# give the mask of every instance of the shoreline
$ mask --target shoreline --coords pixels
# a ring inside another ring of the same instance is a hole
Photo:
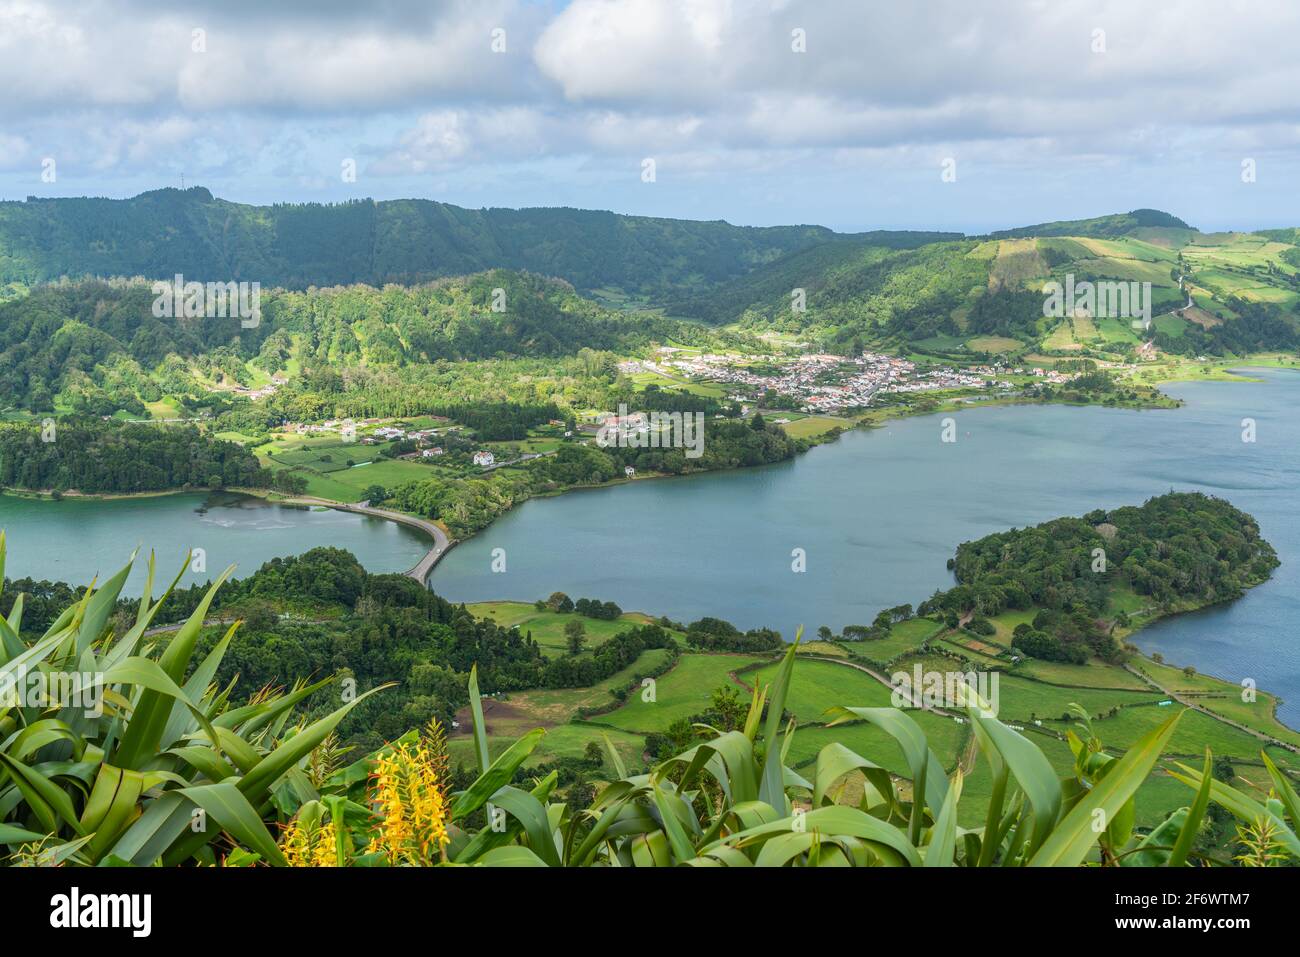
[[[430,580],[442,558],[456,545],[486,531],[496,521],[463,538],[453,538],[434,521],[395,510],[364,506],[313,496],[290,496],[272,489],[229,488],[221,489],[198,489],[191,488],[131,493],[93,493],[65,492],[62,497],[80,500],[150,498],[190,494],[207,496],[224,493],[242,495],[286,506],[327,508],[395,522],[422,531],[433,540],[434,545],[416,565],[402,573],[431,589],[435,586]],[[1029,405],[1095,406],[1139,412],[1149,408],[1165,411],[1182,406],[1180,399],[1177,406],[1105,406],[1100,402],[1076,403],[1011,396],[993,397],[971,402],[961,402],[967,396],[954,396],[940,402],[934,408],[918,409],[906,405],[881,408],[874,415],[869,411],[845,422],[845,427],[810,437],[807,452],[821,445],[830,445],[846,432],[854,430],[869,432],[883,427],[891,420],[989,407],[999,408]],[[1169,379],[1170,382],[1264,382],[1245,373],[1253,368],[1269,371],[1300,371],[1297,367],[1275,362],[1271,364],[1230,363],[1216,369],[1214,377]],[[725,473],[758,466],[738,466],[727,469],[712,469],[676,475],[653,473],[631,479],[620,477],[599,485],[579,485],[537,493],[533,498],[556,497],[569,492],[608,488],[650,479],[684,479],[712,473]],[[3,489],[0,493],[33,500],[50,500],[48,493]],[[1272,720],[1282,727],[1299,732],[1276,715],[1282,699],[1273,693]],[[1128,640],[1138,639],[1147,626],[1174,615],[1167,615],[1144,623],[1141,627],[1126,634]],[[1230,685],[1234,684],[1211,671],[1198,670],[1198,674]],[[763,465],[774,466],[794,462],[802,452],[791,458]],[[1149,655],[1139,652],[1143,660],[1157,664]]]
[[[416,564],[402,574],[415,580],[428,588],[428,579],[434,568],[459,540],[451,539],[445,530],[434,521],[392,510],[357,504],[340,503],[311,496],[296,496],[283,499],[276,503],[289,506],[316,506],[390,521],[423,531],[433,539],[435,545]]]
[[[1182,705],[1223,723],[1251,734],[1267,744],[1300,754],[1300,745],[1274,736],[1265,728],[1244,724],[1198,703],[1203,692],[1181,692],[1170,690],[1150,674],[1135,668],[1131,658],[1118,666]],[[1271,700],[1267,718],[1286,731],[1300,735],[1300,728],[1295,728],[1277,715],[1277,707],[1283,700],[1279,694],[1260,688]],[[1127,641],[1151,624],[1204,610],[1225,603],[1218,602],[1207,605],[1178,610],[1151,620],[1138,629],[1126,633],[1123,640]],[[528,605],[533,603],[522,599],[495,598],[467,603],[467,606],[498,605]],[[1133,657],[1151,666],[1177,669],[1180,667],[1167,661],[1157,662],[1152,656],[1139,649]],[[875,672],[861,662],[853,660],[850,652],[850,659],[809,655],[830,662]],[[1196,674],[1223,684],[1228,688],[1237,688],[1235,683],[1218,675],[1197,669]],[[657,622],[664,616],[656,616],[649,612],[635,612]],[[998,670],[1010,675],[1016,674],[1009,665]],[[839,646],[863,644],[859,642],[835,641]],[[1059,687],[1064,693],[1070,687],[1046,682],[1053,687]],[[942,637],[948,631],[940,631],[935,637]],[[722,652],[699,652],[716,655]]]
[[[805,452],[833,441],[846,432],[880,428],[893,419],[957,412],[970,409],[1038,405],[1057,405],[1076,408],[1096,407],[1130,411],[1168,411],[1183,407],[1180,399],[1169,405],[1134,403],[1107,405],[1101,402],[1078,402],[1010,396],[976,397],[988,394],[980,390],[947,398],[933,408],[919,409],[904,404],[865,409],[852,416],[823,416],[844,419],[846,424],[806,438],[811,444]],[[226,492],[260,498],[273,503],[293,504],[296,500],[327,507],[344,506],[348,503],[316,496],[293,496],[268,488],[226,487],[222,488],[188,488],[126,492],[86,492],[70,490],[59,493],[62,498],[108,501],[190,494],[216,494]],[[1300,372],[1300,365],[1282,364],[1274,353],[1238,360],[1202,364],[1203,368],[1213,369],[1215,375],[1202,378],[1180,375],[1154,379],[1152,385],[1210,382],[1263,382],[1236,371],[1252,368]],[[673,479],[762,467],[741,465],[725,469],[710,469],[679,474],[653,473],[633,479],[615,478],[598,485],[578,485],[536,493],[530,498],[546,498],[581,490],[608,488],[648,479]],[[44,501],[53,500],[54,490],[0,486],[0,495]],[[421,517],[389,510],[379,510],[392,515],[406,515],[420,521],[428,521]],[[465,537],[451,539],[455,543],[466,541],[490,526]],[[768,415],[779,415],[782,410],[767,410]],[[762,466],[783,464],[771,461]]]

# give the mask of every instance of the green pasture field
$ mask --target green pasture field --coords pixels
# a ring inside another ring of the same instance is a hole
[[[524,764],[529,767],[554,761],[558,758],[582,758],[590,741],[598,743],[604,752],[604,742],[606,734],[629,769],[643,766],[644,736],[585,724],[564,724],[547,729],[540,743]],[[457,734],[448,739],[448,748],[453,762],[472,768],[477,766],[472,734]],[[489,737],[488,750],[492,759],[499,757],[519,736],[502,735]],[[605,773],[612,776],[612,770]]]
[[[743,691],[745,685],[731,675],[751,664],[768,662],[770,658],[737,654],[683,654],[673,669],[657,679],[654,702],[643,701],[641,695],[634,695],[619,709],[598,719],[600,723],[625,730],[643,733],[666,730],[674,721],[700,713],[708,707],[712,691],[721,685],[729,685]]]
[[[1019,288],[1036,279],[1045,279],[1049,274],[1047,264],[1039,254],[1035,238],[1000,240],[997,255],[990,273],[989,282],[991,287],[1004,286],[1011,288]]]
[[[825,416],[807,416],[782,425],[787,434],[796,438],[806,438],[823,434],[837,427],[843,429],[849,428],[853,426],[852,420]]]
[[[1076,350],[1081,347],[1076,340],[1070,319],[1062,319],[1042,342],[1043,348],[1053,350]]]
[[[1188,708],[1183,715],[1166,751],[1166,756],[1180,756],[1201,759],[1207,745],[1216,756],[1259,762],[1259,754],[1266,743],[1253,736]],[[1159,725],[1182,706],[1176,703],[1162,707],[1153,704],[1122,708],[1115,717],[1093,718],[1093,729],[1105,746],[1119,750],[1130,748],[1143,736]],[[1044,720],[1044,725],[1064,732],[1067,724],[1058,720]],[[1286,763],[1294,765],[1295,756]]]
[[[1175,252],[1167,248],[1137,239],[1122,238],[1118,239],[1106,239],[1079,237],[1073,240],[1088,250],[1096,258],[1132,259],[1153,262],[1174,263],[1177,257]]]
[[[914,618],[893,625],[886,638],[854,642],[849,645],[851,655],[869,661],[882,663],[890,661],[898,656],[914,649],[943,631],[944,627],[941,623],[928,618]]]
[[[965,344],[967,349],[974,352],[1003,353],[1016,351],[1025,345],[1019,340],[1007,337],[993,336],[979,336],[967,340]]]
[[[889,707],[891,694],[890,689],[870,675],[849,665],[811,659],[796,658],[792,680],[785,707],[803,724],[827,722],[827,709],[840,706],[851,707]],[[739,678],[752,687],[773,684],[781,663],[777,662],[756,670],[742,673]]]
[[[1123,668],[1093,659],[1082,665],[1025,658],[1015,666],[1013,673],[1065,688],[1075,687],[1142,691],[1150,687]]]
[[[609,705],[614,701],[612,692],[627,688],[638,675],[644,676],[663,665],[669,655],[668,649],[649,649],[641,654],[635,662],[606,679],[590,687],[562,689],[538,689],[509,693],[485,705],[485,719],[491,736],[504,736],[515,738],[537,727],[551,728],[571,722],[582,708],[591,708]],[[457,719],[468,728],[469,713],[467,709]]]
[[[1141,340],[1131,327],[1129,320],[1113,318],[1095,319],[1095,325],[1099,334],[1104,342],[1110,343],[1121,342],[1136,343]]]
[[[839,644],[817,640],[801,642],[796,653],[803,655],[819,655],[843,659],[847,659],[849,655],[848,651]]]
[[[831,727],[799,725],[788,755],[789,764],[797,769],[812,762],[827,744],[838,743],[901,777],[910,777],[910,770],[897,742],[884,731],[864,721],[856,721]],[[942,765],[949,770],[956,766],[970,731],[969,724],[961,724],[949,717],[919,710],[912,710],[907,713],[926,733],[931,748]]]
[[[963,636],[940,639],[937,643],[937,647],[946,649],[969,659],[974,666],[985,669],[995,669],[1007,667],[1007,662],[971,646],[967,642],[975,639],[971,636]]]
[[[1033,719],[1059,719],[1069,703],[1077,703],[1094,716],[1116,707],[1126,710],[1125,706],[1158,701],[1165,697],[1153,689],[1139,690],[1119,690],[1107,688],[1066,688],[1042,683],[1014,675],[1000,675],[999,680],[999,717],[1005,721],[1024,722]]]
[[[1170,275],[1170,264],[1166,262],[1156,262],[1132,258],[1106,257],[1081,260],[1072,267],[1091,276],[1096,276],[1102,279],[1129,282],[1151,282],[1153,286],[1176,286],[1176,280]]]
[[[1170,313],[1153,318],[1153,324],[1158,331],[1173,337],[1182,337],[1188,325],[1187,321],[1179,316]]]
[[[1253,690],[1254,701],[1243,701],[1243,687],[1212,676],[1196,673],[1188,676],[1179,668],[1166,664],[1159,664],[1145,657],[1133,659],[1134,667],[1154,680],[1162,687],[1175,694],[1186,697],[1201,707],[1232,720],[1263,731],[1283,741],[1300,746],[1300,733],[1284,725],[1274,717],[1277,698],[1264,691]]]
[[[558,613],[547,610],[539,611],[530,603],[495,601],[469,604],[467,608],[474,617],[489,619],[505,627],[518,627],[521,633],[530,633],[548,657],[555,657],[567,654],[567,640],[564,633],[565,626],[571,621],[582,621],[586,631],[588,652],[631,626],[648,624],[654,621],[650,616],[637,612],[626,612],[614,620],[594,619],[574,613]]]

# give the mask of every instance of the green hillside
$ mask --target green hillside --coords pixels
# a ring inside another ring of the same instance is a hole
[[[170,396],[199,396],[267,385],[273,375],[309,368],[399,369],[445,361],[488,359],[506,356],[553,357],[577,355],[582,349],[634,351],[654,339],[684,341],[711,333],[653,314],[611,310],[581,297],[567,283],[503,270],[410,287],[353,286],[301,291],[268,290],[261,295],[261,319],[255,328],[244,328],[237,319],[155,317],[150,283],[90,280],[37,287],[30,295],[0,304],[0,402],[36,412],[56,410],[111,415],[120,408],[141,417],[149,405]],[[493,290],[501,289],[501,312],[493,309]]]
[[[1049,236],[1069,236],[1110,237],[1127,235],[1140,228],[1157,228],[1192,229],[1184,221],[1168,213],[1152,209],[1138,209],[1127,213],[1110,215],[1081,220],[1057,221],[993,232],[988,235],[994,239]]]
[[[1203,234],[1172,215],[1153,210],[1004,230],[982,239],[947,240],[912,248],[889,248],[834,242],[794,253],[673,306],[674,313],[706,321],[815,339],[825,350],[854,352],[868,345],[951,356],[1019,353],[1061,358],[1131,360],[1153,355],[1151,349],[1182,355],[1232,356],[1267,350],[1294,349],[1300,342],[1300,248],[1296,230]],[[1045,285],[1050,284],[1149,283],[1149,328],[1138,302],[1124,315],[1101,304],[1077,306],[1071,314],[1045,315]],[[794,290],[802,290],[804,309],[795,307]]]

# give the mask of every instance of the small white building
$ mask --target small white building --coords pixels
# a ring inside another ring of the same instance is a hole
[[[444,450],[440,447],[435,447],[422,450],[420,455],[424,458],[431,458],[444,454]]]
[[[636,474],[635,468],[631,466],[625,466],[625,476],[630,479],[635,478]]]
[[[487,467],[492,466],[495,462],[494,454],[490,451],[484,450],[475,452],[472,458],[473,464],[480,466]]]

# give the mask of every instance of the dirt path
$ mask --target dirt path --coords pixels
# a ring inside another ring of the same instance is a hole
[[[1207,709],[1194,701],[1163,686],[1152,678],[1129,664],[1124,664],[1125,669],[1149,686],[1182,705],[1206,715],[1229,726],[1247,733],[1274,746],[1283,748],[1294,753],[1300,753],[1300,748],[1294,745],[1273,737],[1263,732],[1240,723]]]

